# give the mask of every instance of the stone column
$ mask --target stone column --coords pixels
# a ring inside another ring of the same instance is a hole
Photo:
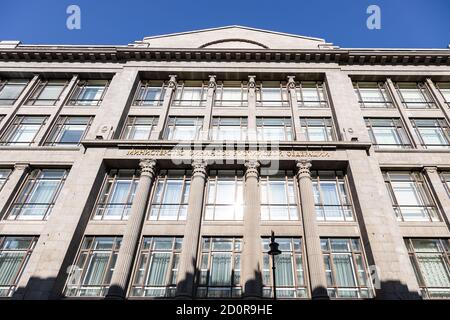
[[[302,216],[302,222],[304,230],[304,240],[306,248],[310,285],[311,285],[312,299],[328,299],[327,290],[327,283],[325,273],[324,261],[320,243],[320,237],[316,220],[315,205],[313,190],[313,186],[310,172],[311,162],[306,160],[301,160],[297,162],[298,169],[297,178],[299,186]]]
[[[136,190],[126,228],[122,241],[113,274],[111,279],[111,283],[106,298],[125,298],[126,294],[127,283],[131,273],[135,252],[139,242],[142,225],[144,220],[149,196],[152,184],[155,174],[156,161],[146,159],[140,161],[141,172],[140,179]]]
[[[187,218],[183,240],[183,245],[178,272],[177,287],[176,297],[180,299],[186,298],[189,299],[193,297],[194,293],[194,282],[196,271],[197,252],[199,243],[201,222],[202,218],[203,201],[205,184],[207,175],[206,170],[207,165],[205,161],[199,159],[193,161],[192,165],[193,169],[191,180],[189,198],[189,203],[187,211]]]
[[[241,262],[242,264],[242,282],[244,286],[244,298],[252,299],[253,298],[261,298],[262,294],[262,279],[260,263],[261,259],[260,217],[260,200],[258,184],[258,173],[259,161],[245,161],[246,172],[245,173],[245,195],[244,218],[243,250]]]
[[[212,112],[214,104],[214,97],[217,84],[216,83],[216,76],[214,75],[210,75],[209,78],[208,89],[207,93],[205,111],[202,132],[200,137],[204,140],[209,140],[209,131],[211,126],[212,116]]]
[[[166,88],[162,107],[161,108],[161,112],[159,116],[158,123],[156,127],[151,136],[151,140],[156,140],[161,139],[164,133],[165,124],[166,124],[169,112],[172,99],[172,96],[176,89],[177,85],[176,79],[177,75],[169,75],[170,79],[169,80]]]
[[[306,137],[301,135],[300,112],[299,113],[298,98],[296,92],[295,76],[288,76],[287,89],[288,91],[290,104],[293,123],[294,130],[295,134],[295,140],[305,141]]]
[[[256,141],[256,87],[255,76],[249,76],[248,87],[248,98],[247,96],[248,102],[248,140],[251,141]]]

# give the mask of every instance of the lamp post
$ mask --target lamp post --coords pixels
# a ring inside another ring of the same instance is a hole
[[[276,275],[275,270],[276,272],[275,261],[275,256],[281,254],[281,252],[279,249],[279,245],[275,240],[275,236],[273,231],[271,231],[271,241],[269,244],[270,251],[269,249],[268,253],[272,258],[272,263],[273,283],[273,296],[275,301],[276,299]]]

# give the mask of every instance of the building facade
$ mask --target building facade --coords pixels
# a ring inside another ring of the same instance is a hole
[[[450,130],[450,49],[343,49],[319,39],[235,26],[145,38],[125,46],[62,46],[27,45],[11,41],[0,41],[0,299],[166,299],[271,298],[273,294],[272,261],[267,253],[272,230],[283,253],[275,258],[277,298],[288,299],[417,299],[450,298]]]

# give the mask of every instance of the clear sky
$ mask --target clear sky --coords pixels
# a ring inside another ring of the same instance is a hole
[[[450,0],[239,0],[183,0],[36,0],[0,0],[0,40],[19,40],[27,44],[127,44],[147,36],[223,26],[235,24],[258,28],[321,38],[343,47],[446,48],[450,43]],[[69,30],[66,26],[67,15],[66,10],[70,4],[78,5],[81,10],[81,30]],[[365,11],[369,5],[378,5],[381,10],[381,30],[369,30],[366,25],[366,21],[369,16]]]

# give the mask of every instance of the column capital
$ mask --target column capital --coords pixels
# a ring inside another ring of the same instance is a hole
[[[141,175],[146,175],[151,177],[152,178],[155,176],[156,172],[156,161],[152,159],[141,159],[139,165],[141,169]]]
[[[246,179],[250,177],[255,177],[257,178],[259,176],[258,167],[260,167],[260,165],[259,161],[255,160],[247,160],[244,164],[244,165],[246,168],[245,177]]]
[[[254,89],[256,86],[255,75],[249,75],[248,78],[249,78],[248,85],[248,89]]]
[[[204,178],[206,178],[207,172],[206,173],[207,162],[201,159],[194,159],[191,165],[192,165],[192,170],[193,170],[192,174],[193,178],[195,176],[200,176]]]
[[[14,165],[14,169],[17,170],[27,170],[30,166],[30,164],[28,163],[17,163]]]
[[[177,75],[169,75],[168,87],[173,89],[176,88],[177,84],[176,77],[177,79]]]
[[[209,77],[208,88],[212,89],[216,89],[217,84],[216,81],[216,75],[209,75]]]
[[[297,177],[299,178],[306,177],[310,178],[311,176],[311,174],[310,169],[312,165],[310,160],[298,160],[296,164],[297,168],[298,168]]]
[[[294,89],[296,88],[295,79],[294,81],[295,77],[296,76],[287,76],[288,81],[287,84],[287,88],[290,89]]]

